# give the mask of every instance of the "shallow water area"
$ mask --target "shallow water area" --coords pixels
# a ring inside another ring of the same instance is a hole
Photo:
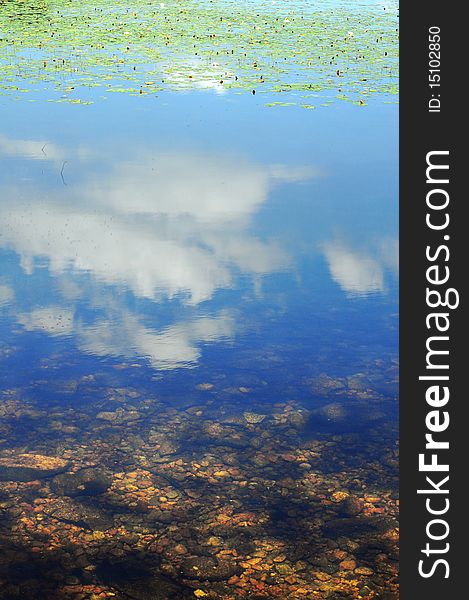
[[[180,82],[116,89],[99,77],[115,68],[91,55],[76,78],[58,69],[51,79],[39,77],[31,60],[27,71],[0,71],[6,86],[0,100],[0,397],[0,598],[148,599],[193,598],[397,598],[397,381],[398,274],[397,255],[397,107],[392,89],[383,87],[363,96],[363,87],[345,103],[317,63],[319,86],[304,93],[306,65],[300,56],[290,72],[265,71],[273,81],[253,95],[250,80],[237,87]],[[75,58],[83,31],[71,47],[62,30],[47,52]],[[136,66],[150,70],[146,43],[153,34],[146,24]],[[18,29],[28,57],[35,56],[34,31]],[[341,2],[322,5],[325,20],[333,20],[334,10],[358,11]],[[241,24],[255,2],[240,3],[232,22]],[[87,9],[87,4],[55,2],[62,13]],[[261,11],[270,27],[280,13],[263,3]],[[187,8],[180,18],[171,6],[171,26],[190,23]],[[172,54],[184,63],[184,35]],[[148,3],[142,22],[165,4]],[[391,7],[365,2],[367,15]],[[18,55],[18,40],[6,45],[6,56]],[[11,79],[32,92],[7,89]],[[304,1],[303,18],[319,6]],[[53,17],[39,1],[39,10],[47,23]],[[206,23],[203,2],[197,2],[200,23]],[[227,11],[233,4],[219,2],[216,11]],[[116,2],[114,10],[128,12],[126,3]],[[266,45],[273,62],[279,50]],[[287,8],[299,18],[297,2]]]
[[[31,101],[46,86],[49,101],[88,104],[96,101],[96,93],[103,97],[117,93],[157,96],[165,90],[212,89],[218,92],[275,94],[269,105],[291,103],[314,109],[317,92],[328,92],[332,97],[364,105],[375,94],[396,94],[398,71],[398,3],[369,1],[354,3],[333,0],[329,2],[287,0],[282,2],[221,0],[217,2],[202,0],[158,2],[135,1],[131,6],[124,0],[75,1],[51,0],[28,0],[24,2],[6,0],[0,7],[0,94],[13,94]]]

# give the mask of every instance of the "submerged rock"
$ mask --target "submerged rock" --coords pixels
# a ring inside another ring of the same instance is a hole
[[[158,569],[159,561],[153,558],[156,568],[148,568],[138,556],[128,556],[115,562],[104,561],[96,568],[96,575],[100,581],[117,589],[127,597],[136,600],[181,600],[194,597],[190,590],[164,576]]]
[[[80,502],[69,499],[65,500],[61,499],[50,503],[44,507],[44,513],[51,517],[63,522],[73,524],[86,529],[103,531],[112,527],[114,523],[112,519],[103,511],[93,506]]]
[[[363,509],[363,503],[360,499],[353,496],[348,496],[339,502],[338,507],[338,511],[339,515],[354,517],[361,513]]]
[[[297,410],[292,412],[287,415],[287,420],[290,425],[295,428],[303,428],[306,423],[307,423],[308,415],[305,411]]]
[[[331,403],[322,407],[317,411],[317,415],[327,420],[335,422],[339,421],[343,421],[349,416],[346,408],[342,405],[338,403]]]
[[[210,557],[200,556],[185,559],[181,565],[181,571],[183,575],[189,579],[193,579],[201,581],[220,581],[227,580],[240,572],[238,565],[230,560],[219,561]]]
[[[57,495],[74,497],[82,495],[85,496],[93,496],[103,493],[108,490],[112,483],[112,475],[103,469],[90,467],[91,468],[84,468],[75,473],[66,473],[58,475],[54,478],[50,485],[51,488]]]
[[[217,445],[235,448],[245,448],[250,445],[250,441],[243,432],[239,431],[238,428],[224,425],[217,423],[209,422],[204,425],[202,434],[196,431],[197,439],[197,443],[207,443],[211,445]]]
[[[367,402],[357,401],[352,400],[342,403],[337,402],[329,403],[321,407],[311,411],[308,422],[308,426],[313,429],[316,428],[339,432],[339,433],[358,431],[365,429],[369,429],[380,423],[386,416],[384,412],[377,410]]]
[[[397,522],[391,518],[380,518],[364,517],[362,514],[357,516],[333,519],[328,521],[323,525],[322,530],[326,537],[336,539],[339,537],[348,537],[355,538],[368,535],[375,533],[383,533],[397,526]]]
[[[311,381],[311,388],[314,393],[321,395],[325,393],[341,391],[346,388],[346,380],[342,378],[334,378],[327,375],[323,373]]]
[[[243,413],[246,421],[251,424],[257,424],[263,422],[266,417],[266,415],[260,414],[255,413],[250,411],[246,411]]]
[[[199,383],[201,384],[197,384],[196,387],[199,390],[204,391],[208,391],[213,389],[214,388],[214,384],[210,383]]]
[[[135,410],[130,410],[118,409],[115,411],[100,411],[95,418],[109,423],[113,425],[119,425],[133,421],[138,420],[141,416],[139,412]]]
[[[53,457],[36,454],[24,453],[0,458],[0,481],[14,481],[27,482],[39,479],[53,476],[66,471],[69,466],[69,461],[57,457]]]

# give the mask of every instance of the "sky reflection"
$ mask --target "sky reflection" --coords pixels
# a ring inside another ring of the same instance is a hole
[[[386,295],[397,275],[397,238],[388,231],[368,227],[365,237],[361,232],[362,225],[350,211],[350,198],[345,194],[340,202],[334,188],[344,175],[298,151],[293,157],[282,151],[269,163],[238,151],[192,148],[183,143],[166,148],[164,144],[136,138],[130,145],[111,147],[102,141],[67,144],[53,138],[31,138],[1,135],[2,178],[0,185],[0,246],[4,267],[0,282],[0,309],[14,331],[70,340],[78,351],[101,357],[145,358],[153,368],[165,370],[198,365],[206,344],[231,343],[242,335],[248,323],[261,322],[260,313],[284,315],[287,320],[297,298],[309,293],[312,304],[325,293],[332,299],[338,286],[343,297],[332,302],[340,305],[348,298]],[[334,196],[322,205],[325,192]]]

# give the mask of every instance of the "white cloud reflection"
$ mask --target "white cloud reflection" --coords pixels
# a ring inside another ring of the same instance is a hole
[[[14,290],[11,286],[3,284],[0,284],[0,307],[4,305],[6,305],[10,303],[14,300],[15,296]]]
[[[35,309],[28,313],[28,312],[18,314],[16,318],[18,323],[22,325],[27,331],[39,330],[54,336],[57,335],[66,335],[72,333],[73,329],[73,311],[59,306],[48,306]]]
[[[228,311],[214,311],[201,317],[186,317],[184,311],[212,298],[217,290],[233,287],[239,275],[257,277],[289,268],[291,259],[275,240],[261,239],[251,231],[250,223],[277,183],[307,180],[317,174],[308,167],[267,166],[252,164],[238,157],[185,152],[162,153],[149,150],[139,152],[138,159],[103,164],[99,177],[86,164],[86,154],[81,150],[67,165],[67,185],[51,186],[45,194],[21,185],[2,190],[0,231],[2,246],[15,251],[25,274],[32,274],[38,266],[46,264],[56,281],[55,288],[64,301],[17,312],[16,319],[23,329],[41,331],[53,336],[73,336],[78,347],[93,354],[129,357],[145,356],[155,368],[169,369],[192,364],[199,360],[201,343],[230,338],[235,334],[235,317]],[[119,309],[101,304],[94,293],[79,283],[84,276],[91,276],[93,281],[131,291],[135,296],[156,302],[178,298],[180,318],[161,326],[149,326],[121,300]],[[53,144],[2,139],[0,150],[11,157],[42,158],[44,148],[49,150],[48,157],[71,156]],[[77,317],[76,307],[84,303],[97,311],[98,317],[91,323]],[[1,293],[9,303],[14,299],[7,286]],[[82,169],[85,162],[84,174],[73,179],[73,168]],[[100,155],[93,150],[94,161]]]
[[[45,140],[24,140],[9,138],[0,133],[0,157],[23,157],[38,160],[59,160],[63,158],[63,153],[59,147],[52,143],[49,143]]]
[[[47,259],[50,271],[57,276],[71,270],[89,272],[105,284],[117,284],[132,290],[135,295],[152,299],[184,295],[188,303],[196,304],[211,298],[217,289],[231,287],[237,272],[261,275],[287,268],[291,260],[275,241],[260,240],[249,232],[249,221],[267,199],[270,190],[277,181],[292,178],[296,181],[313,175],[312,171],[276,167],[272,170],[267,167],[251,165],[238,159],[186,154],[156,155],[146,161],[121,163],[112,171],[99,178],[89,178],[76,188],[64,190],[65,200],[50,193],[47,202],[27,202],[15,196],[15,190],[9,190],[4,196],[10,199],[0,226],[3,244],[18,252],[24,272],[31,273],[38,258]]]
[[[387,239],[381,241],[373,251],[368,250],[356,250],[346,243],[340,240],[324,243],[322,249],[328,265],[332,279],[349,295],[362,295],[374,293],[381,293],[385,291],[385,270],[389,269],[397,273],[398,265],[398,241],[393,239]]]
[[[60,337],[73,335],[76,345],[84,352],[99,356],[111,356],[131,359],[137,356],[146,358],[155,369],[164,370],[193,366],[198,360],[201,354],[198,344],[205,342],[212,342],[231,338],[235,332],[235,321],[229,311],[222,311],[211,317],[204,316],[186,321],[182,321],[158,330],[145,326],[140,317],[123,308],[119,313],[108,314],[107,318],[90,323],[75,315],[73,310],[59,305],[50,305],[16,315],[16,321],[28,331],[40,331],[55,337]]]
[[[30,159],[49,159],[53,168],[67,160],[67,186],[59,180],[45,189],[34,189],[25,181],[0,188],[0,245],[17,253],[22,271],[29,276],[45,265],[54,279],[54,291],[25,308],[10,282],[0,284],[0,306],[9,311],[26,331],[40,331],[52,336],[72,336],[78,348],[93,355],[132,358],[144,356],[156,369],[170,369],[197,364],[202,344],[232,338],[236,333],[235,312],[204,305],[203,316],[193,316],[201,303],[213,299],[217,290],[234,288],[240,276],[251,279],[255,294],[261,289],[262,276],[293,268],[292,259],[277,240],[255,234],[251,225],[277,184],[306,181],[321,174],[311,167],[255,164],[233,155],[203,154],[199,152],[162,152],[150,148],[137,150],[135,158],[111,160],[103,150],[82,148],[74,151],[41,141],[13,140],[0,136],[0,155]],[[320,244],[332,278],[348,296],[386,292],[386,271],[397,271],[397,240],[381,239],[360,248],[340,238]],[[122,291],[154,303],[153,317],[144,318],[134,301],[129,303]],[[171,299],[178,309],[159,314],[158,305]],[[109,286],[118,292],[102,292]]]
[[[129,313],[123,314],[119,320],[110,320],[101,322],[92,327],[79,324],[75,331],[78,346],[83,350],[99,356],[120,356],[131,358],[136,355],[147,358],[153,367],[161,370],[165,370],[195,365],[200,356],[199,344],[203,342],[212,342],[233,337],[235,331],[234,320],[227,311],[211,317],[202,317],[185,322],[180,322],[158,331],[147,327],[142,324],[137,316]]]

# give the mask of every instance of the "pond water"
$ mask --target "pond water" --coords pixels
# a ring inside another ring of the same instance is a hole
[[[42,73],[36,63],[78,57],[83,31],[72,41],[67,14],[86,15],[95,30],[107,23],[87,3],[57,2],[6,3],[1,9],[0,82],[0,376],[0,598],[36,598],[397,598],[397,398],[398,390],[397,111],[394,70],[384,83],[369,50],[360,68],[337,68],[296,58],[291,71],[274,68],[279,50],[267,43],[259,62],[270,56],[265,89],[256,70],[237,86],[236,69],[229,72],[232,87],[187,60],[188,29],[168,55],[158,57],[162,84],[139,84],[93,53],[81,62],[82,71]],[[168,23],[175,27],[183,8],[186,28],[194,7],[199,27],[231,12],[241,38],[259,9],[258,25],[300,18],[335,23],[327,35],[342,36],[338,14],[353,22],[353,39],[397,30],[396,7],[389,3],[300,3],[249,3],[169,3]],[[142,3],[138,24],[124,22],[119,34],[143,32],[134,57],[139,69],[149,72],[150,21],[165,3]],[[122,19],[131,9],[121,1],[97,5]],[[60,40],[44,51],[40,30],[50,28]],[[308,67],[320,85],[306,90]],[[370,89],[356,86],[368,68]],[[218,31],[221,45],[234,39]],[[53,22],[59,10],[66,26]],[[304,36],[304,22],[293,35]]]

